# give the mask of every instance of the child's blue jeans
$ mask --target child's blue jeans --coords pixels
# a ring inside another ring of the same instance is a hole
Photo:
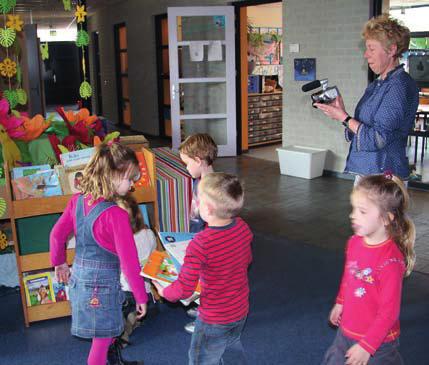
[[[357,341],[349,338],[344,335],[340,329],[338,329],[336,337],[333,343],[326,353],[322,365],[344,365],[345,361],[345,355],[348,349],[354,345]],[[390,342],[383,343],[377,350],[374,355],[370,357],[368,365],[402,365],[404,364],[398,350],[399,344],[399,340],[397,339]]]
[[[246,321],[246,317],[239,321],[227,324],[208,324],[197,318],[195,325],[195,330],[192,336],[191,344],[189,352],[189,365],[212,365],[225,364],[238,365],[247,364],[243,347],[241,343],[241,334]]]

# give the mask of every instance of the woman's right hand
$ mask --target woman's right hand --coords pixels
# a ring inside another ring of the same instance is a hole
[[[137,319],[141,319],[142,318],[146,315],[147,309],[147,303],[138,303],[140,304],[136,304],[136,310],[138,314],[137,317]]]
[[[333,325],[338,326],[340,326],[339,325],[341,321],[341,317],[343,309],[343,305],[341,304],[335,304],[330,313],[329,320]]]
[[[55,276],[58,281],[58,282],[67,284],[70,276],[70,269],[67,263],[63,263],[63,264],[56,266],[55,267]]]

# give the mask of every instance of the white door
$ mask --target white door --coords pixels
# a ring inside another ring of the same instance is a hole
[[[236,132],[235,77],[234,6],[208,6],[206,7],[168,7],[169,51],[172,134],[173,149],[177,149],[182,141],[188,136],[195,133],[209,133],[218,146],[218,156],[236,156]]]

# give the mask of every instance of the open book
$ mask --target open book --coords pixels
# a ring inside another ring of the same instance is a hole
[[[166,252],[154,251],[146,262],[142,262],[142,268],[141,275],[156,281],[164,287],[169,285],[176,280],[181,267],[184,261],[187,246],[194,235],[193,233],[173,232],[159,232],[158,234],[162,244],[166,250]],[[200,285],[198,284],[195,292],[191,297],[180,301],[185,305],[188,305],[195,300],[198,304],[200,292]]]

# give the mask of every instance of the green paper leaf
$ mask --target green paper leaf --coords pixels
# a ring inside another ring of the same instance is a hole
[[[16,0],[0,0],[0,12],[4,14],[8,13],[12,9],[14,8],[16,4]]]
[[[89,37],[88,33],[84,30],[79,30],[77,34],[77,36],[76,43],[77,47],[88,46],[89,42]]]
[[[84,99],[85,99],[89,98],[92,94],[92,88],[90,84],[86,81],[85,81],[81,83],[79,90],[80,96]]]
[[[63,4],[65,12],[66,11],[71,11],[71,0],[63,0]]]
[[[8,47],[12,46],[16,37],[16,33],[14,29],[8,28],[0,28],[0,45],[2,45],[4,47]]]
[[[20,88],[16,90],[17,98],[17,100],[19,104],[24,105],[27,103],[27,95],[25,90]]]
[[[8,101],[11,109],[15,108],[15,107],[18,103],[18,98],[15,90],[4,90],[3,92],[4,96]]]
[[[12,113],[15,117],[20,118],[21,116],[20,112],[14,109],[11,109],[11,115]]]

